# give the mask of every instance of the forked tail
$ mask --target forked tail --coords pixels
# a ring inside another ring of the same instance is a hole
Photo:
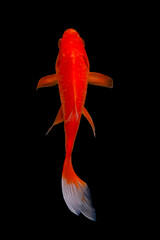
[[[87,184],[80,179],[75,173],[72,165],[71,158],[66,158],[64,163],[62,175],[62,190],[64,199],[68,207],[71,211],[77,215],[81,213],[88,218],[94,221],[96,221],[96,213],[92,205],[89,188],[88,188]]]

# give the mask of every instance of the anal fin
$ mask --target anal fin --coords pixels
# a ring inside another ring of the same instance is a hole
[[[52,125],[47,132],[46,135],[50,132],[53,127],[54,126],[64,121],[63,116],[62,106],[61,106],[55,119]]]
[[[84,106],[83,110],[82,114],[83,112],[83,114],[86,118],[90,124],[92,128],[94,134],[94,138],[96,136],[95,129],[95,127],[92,119],[90,115]]]

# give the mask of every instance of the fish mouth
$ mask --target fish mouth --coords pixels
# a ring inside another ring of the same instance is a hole
[[[74,29],[70,28],[71,29],[67,29],[64,33],[76,33],[78,32]]]
[[[67,36],[76,35],[78,36],[79,35],[77,31],[75,29],[69,28],[71,29],[67,29],[64,33],[63,36]]]

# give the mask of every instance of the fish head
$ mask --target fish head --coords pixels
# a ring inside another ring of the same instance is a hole
[[[68,46],[72,46],[74,47],[79,46],[83,47],[85,46],[84,41],[80,36],[78,32],[74,29],[70,28],[71,29],[68,29],[64,32],[62,37],[59,41],[58,44],[59,48],[67,46],[68,48]]]
[[[59,51],[56,63],[56,71],[58,74],[59,70],[59,66],[62,59],[70,57],[75,59],[75,55],[77,57],[81,56],[84,57],[86,64],[89,70],[89,62],[85,48],[85,44],[83,39],[82,39],[77,31],[71,28],[72,29],[67,29],[63,34],[62,38],[58,41]]]

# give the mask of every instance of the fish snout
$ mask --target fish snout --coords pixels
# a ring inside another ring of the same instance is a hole
[[[79,39],[79,33],[75,30],[71,28],[69,29],[68,29],[64,32],[63,37],[66,38],[67,37],[68,39],[68,37],[70,38],[74,37],[72,38],[77,38],[78,37]]]
[[[75,29],[69,28],[71,29],[67,29],[64,33],[65,34],[78,34],[78,33]]]

